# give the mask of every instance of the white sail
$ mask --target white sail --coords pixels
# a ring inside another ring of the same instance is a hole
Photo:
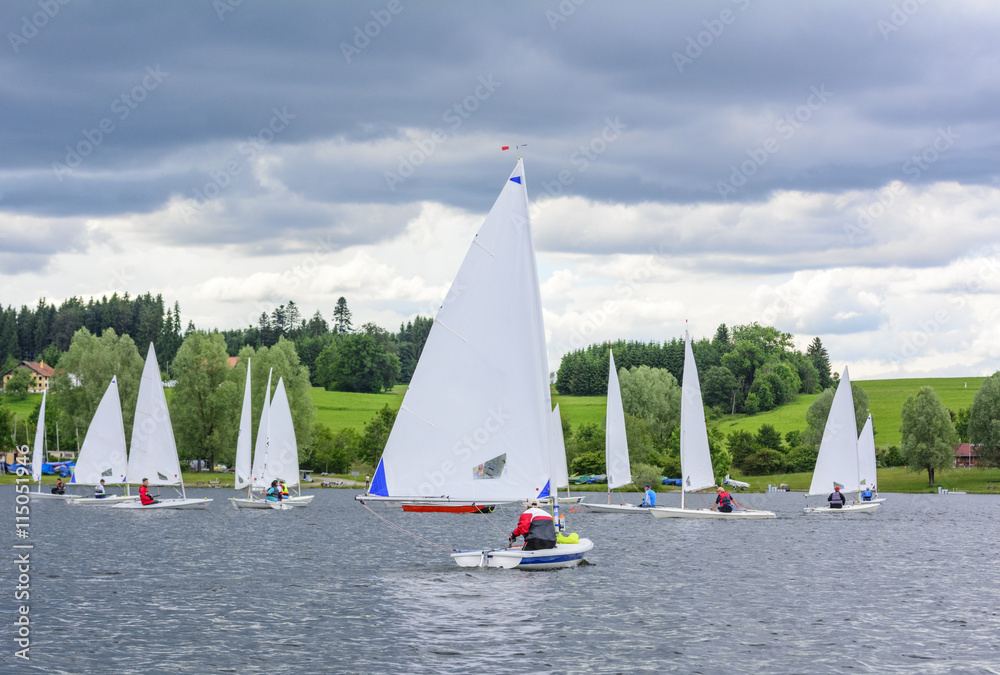
[[[260,490],[266,490],[270,483],[270,479],[265,482],[264,477],[264,467],[267,462],[269,454],[269,441],[270,402],[271,395],[270,391],[272,368],[269,372],[267,384],[264,394],[262,413],[259,421],[258,430],[254,451],[252,470],[252,488]]]
[[[519,160],[469,249],[446,298],[438,312],[373,479],[371,494],[389,497],[447,497],[458,500],[485,501],[516,501],[538,495],[549,480],[549,444],[551,402],[539,287],[522,162]]]
[[[295,487],[299,482],[297,445],[290,407],[283,379],[280,377],[270,406],[269,443],[267,460],[263,470],[265,484],[269,485],[272,480],[277,479],[283,480],[287,487]]]
[[[834,483],[839,484],[843,492],[858,492],[859,485],[858,437],[852,391],[848,370],[846,366],[836,391],[824,431],[808,495],[830,494],[834,489]]]
[[[127,472],[127,483],[138,484],[147,477],[150,485],[168,486],[181,484],[181,473],[176,446],[161,378],[153,345],[150,343],[142,374],[136,407]]]
[[[78,457],[72,478],[71,483],[87,485],[97,485],[103,479],[107,485],[126,483],[127,463],[126,440],[121,406],[116,377],[113,377],[105,392],[91,421]]]
[[[686,329],[685,334],[685,357],[682,388],[680,436],[680,453],[683,481],[682,489],[687,492],[701,490],[716,485],[711,459],[699,380],[689,334]]]
[[[40,483],[42,472],[42,465],[45,460],[44,446],[45,428],[45,413],[47,392],[43,392],[43,396],[36,428],[32,456],[32,476],[33,480]]]
[[[551,414],[551,427],[550,448],[552,468],[554,479],[552,487],[555,489],[568,488],[569,484],[564,438],[559,407],[558,403]]]
[[[877,491],[877,462],[872,419],[871,415],[869,415],[858,440],[858,450],[860,473],[860,486],[862,490],[866,487],[871,487]]]
[[[607,486],[609,491],[628,484],[632,481],[627,443],[624,413],[619,382],[613,355],[609,350],[610,359],[606,411],[606,440],[605,444],[606,456]]]
[[[251,362],[248,358],[244,397],[242,407],[236,453],[234,472],[234,489],[241,489],[249,485],[251,478],[251,453],[252,449],[251,442],[252,431],[251,414]]]

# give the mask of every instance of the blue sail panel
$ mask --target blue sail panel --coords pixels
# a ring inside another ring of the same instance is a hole
[[[539,499],[549,497],[550,495],[550,481],[547,481],[546,485],[542,490],[537,496]]]
[[[383,462],[381,458],[369,490],[369,494],[386,497],[389,497],[384,470]]]
[[[521,184],[521,178],[520,176],[510,177],[510,181],[514,182],[518,184]]]

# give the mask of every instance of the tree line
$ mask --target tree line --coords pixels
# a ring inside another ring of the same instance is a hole
[[[814,393],[829,387],[833,381],[828,354],[819,337],[815,338],[805,353],[793,349],[793,335],[754,322],[729,329],[724,323],[720,325],[712,338],[693,341],[692,348],[699,371],[704,406],[716,409],[718,413],[742,413],[753,414],[773,409],[792,400],[800,393]],[[595,344],[563,355],[557,374],[556,390],[563,395],[600,395],[606,393],[609,363],[608,352],[613,349],[617,366],[627,369],[642,366],[667,370],[678,382],[683,381],[684,341],[678,337],[662,343],[626,341]]]

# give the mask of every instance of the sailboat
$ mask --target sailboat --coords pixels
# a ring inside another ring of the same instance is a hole
[[[836,390],[826,423],[808,495],[828,495],[838,486],[845,494],[861,492],[862,470],[852,390],[848,369],[846,367]],[[826,505],[819,507],[806,507],[806,513],[844,513],[873,512],[881,505],[877,502],[861,502],[856,504],[846,504],[840,509],[830,508]]]
[[[282,482],[289,488],[299,488],[298,494],[282,499],[281,504],[296,507],[305,507],[312,501],[313,495],[302,495],[300,485],[298,451],[289,401],[283,379],[279,379],[269,410],[270,421],[268,457],[264,471],[265,481],[270,475]]]
[[[700,385],[689,333],[685,329],[685,357],[682,387],[680,436],[680,457],[682,473],[681,507],[660,507],[648,510],[657,518],[775,519],[774,512],[748,509],[734,510],[728,513],[706,508],[690,508],[686,506],[685,499],[687,493],[715,487],[715,478],[712,465]]]
[[[546,500],[539,500],[550,504],[553,495],[557,498],[559,504],[576,504],[582,501],[584,497],[573,497],[569,495],[569,484],[568,469],[566,459],[565,444],[560,413],[557,403],[551,414],[550,442],[549,449],[551,456],[550,460],[554,471],[554,478],[552,488],[552,495]],[[566,488],[568,494],[564,497],[558,495],[561,488]]]
[[[70,483],[84,485],[97,485],[104,479],[107,488],[115,484],[126,486],[127,460],[126,443],[121,406],[116,377],[113,377],[100,402],[88,429]],[[137,496],[125,494],[121,495],[109,495],[102,498],[90,497],[78,497],[70,500],[69,504],[80,505],[111,505],[117,503],[137,500]]]
[[[42,472],[42,466],[45,461],[44,445],[45,441],[45,416],[47,391],[44,392],[37,423],[32,455],[32,478],[37,484],[37,491],[31,495],[31,499],[60,500],[66,501],[72,499],[75,495],[65,494],[57,494],[49,492],[42,492],[41,476]]]
[[[541,302],[522,163],[520,159],[477,234],[434,321],[367,494],[356,496],[359,501],[399,501],[438,511],[450,507],[471,511],[502,504],[547,497],[555,481],[549,449],[552,413]],[[524,569],[577,565],[594,543],[582,538],[579,544],[561,544],[555,549],[527,552],[514,548],[455,552],[453,557],[460,566],[518,567]]]
[[[148,505],[143,505],[138,501],[115,504],[110,508],[140,510],[171,509],[205,509],[212,498],[188,499],[186,495],[168,409],[153,344],[150,343],[141,378],[134,419],[130,451],[126,472],[126,481],[130,484],[140,484],[143,478],[148,478],[150,486],[180,486],[181,498],[163,499]]]
[[[878,488],[877,471],[877,464],[872,417],[870,413],[858,439],[858,447],[860,470],[860,477],[859,488],[863,490],[867,486],[877,495]],[[870,502],[880,503],[885,501],[885,498],[873,497]]]
[[[589,511],[600,513],[643,513],[649,509],[632,504],[611,504],[612,490],[632,483],[630,464],[628,451],[622,398],[613,353],[609,351],[610,358],[606,412],[606,434],[605,445],[608,504],[586,504]]]

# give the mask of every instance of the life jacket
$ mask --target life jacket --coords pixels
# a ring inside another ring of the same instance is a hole
[[[280,490],[280,494],[284,497],[285,497],[289,496],[289,492],[287,487],[285,483],[281,482],[282,483],[279,483]]]
[[[842,492],[838,491],[834,491],[830,496],[829,500],[833,503],[838,503],[842,505],[846,504],[846,499]]]
[[[279,487],[272,486],[267,489],[267,501],[281,501],[281,492]]]
[[[154,503],[155,500],[149,495],[148,486],[140,486],[139,490],[140,496],[140,500],[141,504],[146,505]]]
[[[725,506],[731,506],[731,497],[729,493],[724,491],[718,495],[718,501],[720,505]]]

